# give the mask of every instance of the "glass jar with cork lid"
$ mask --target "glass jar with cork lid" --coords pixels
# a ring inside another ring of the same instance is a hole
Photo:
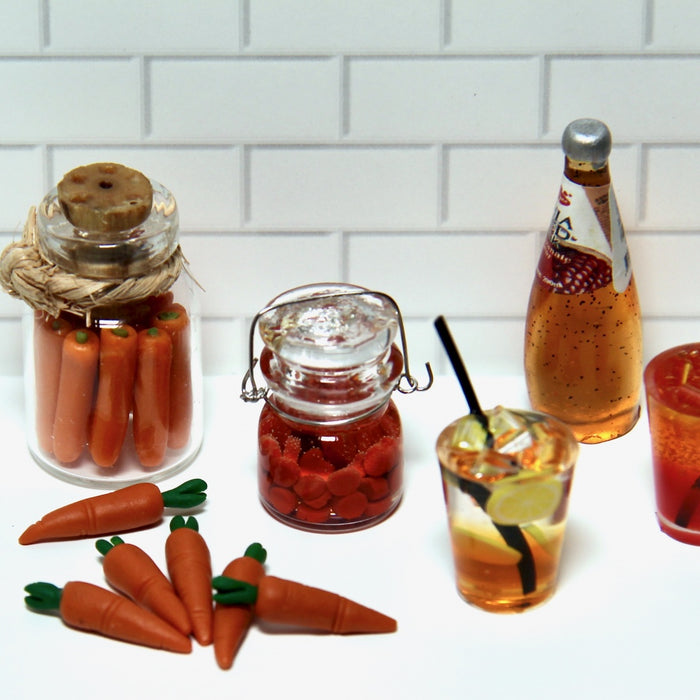
[[[421,388],[409,372],[405,333],[399,308],[389,295],[348,284],[320,283],[296,288],[279,295],[255,316],[250,331],[250,367],[243,383],[242,399],[249,401],[265,400],[258,426],[258,481],[260,502],[273,517],[288,525],[309,531],[340,532],[365,528],[383,521],[398,507],[403,491],[403,439],[400,415],[391,395],[397,388],[402,394],[427,389],[433,381],[430,366],[426,364],[430,381]],[[256,326],[264,344],[258,364],[268,386],[259,389],[255,383],[253,349]],[[402,350],[394,343],[400,334]]]
[[[196,455],[202,443],[202,376],[196,284],[188,272],[180,246],[178,209],[171,191],[137,171],[117,163],[95,163],[71,169],[29,214],[22,239],[6,247],[0,259],[0,281],[7,292],[25,301],[25,395],[28,448],[39,465],[50,473],[71,482],[104,488],[164,478],[186,467]]]

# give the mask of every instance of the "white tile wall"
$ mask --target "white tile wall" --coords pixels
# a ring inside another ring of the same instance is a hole
[[[253,227],[268,226],[285,229],[309,226],[334,229],[341,228],[436,226],[438,210],[438,153],[436,148],[421,146],[332,146],[274,147],[255,147],[250,153],[249,163],[250,203],[248,221]]]
[[[1,0],[0,5],[0,44],[6,52],[38,52],[42,45],[43,26],[41,8],[41,4],[37,2],[12,2],[12,0]]]
[[[256,58],[232,57],[210,59],[154,59],[150,64],[150,135],[157,139],[178,139],[185,135],[189,139],[236,139],[262,141],[297,140],[326,141],[337,137],[339,116],[338,85],[339,69],[337,59],[324,57]]]
[[[558,0],[508,0],[504,2],[476,2],[472,0],[452,0],[448,4],[448,36],[450,49],[469,52],[486,51],[494,54],[521,52],[541,55],[545,52],[557,53],[615,51],[635,51],[641,47],[646,19],[644,0],[588,0],[584,2],[562,2]]]
[[[42,192],[44,184],[44,152],[40,146],[25,146],[11,147],[3,144],[0,148],[0,229],[7,231],[21,231],[29,209],[36,201],[37,193]]]
[[[141,132],[141,79],[140,62],[137,58],[9,57],[0,62],[0,82],[3,86],[4,107],[0,112],[0,131],[5,142],[38,143],[95,140],[110,142],[139,139]]]
[[[672,142],[700,138],[700,102],[695,99],[694,88],[700,82],[700,57],[658,55],[654,56],[574,57],[555,57],[550,60],[548,126],[559,132],[558,126],[582,114],[593,114],[606,121],[618,139],[627,139]]]
[[[672,145],[651,145],[645,151],[645,162],[642,168],[643,186],[647,195],[643,216],[644,224],[654,229],[698,229],[698,183],[700,179],[700,140],[694,142]]]
[[[203,3],[189,0],[119,0],[116,4],[102,0],[47,0],[48,47],[53,51],[67,54],[114,53],[183,53],[205,54],[238,48],[239,32],[239,3],[228,0],[207,0]]]
[[[356,58],[348,60],[349,117],[346,132],[350,138],[377,140],[382,142],[399,140],[446,141],[471,141],[488,139],[509,140],[533,139],[537,136],[539,65],[536,59],[529,57],[462,58],[442,55],[429,57],[377,58]]]
[[[648,34],[651,48],[662,51],[681,52],[689,51],[695,53],[698,49],[698,38],[697,29],[700,22],[700,5],[694,0],[659,0],[652,7],[653,18]]]
[[[412,371],[419,376],[426,360],[438,371],[450,371],[431,325],[436,314],[445,314],[474,372],[520,373],[524,313],[529,286],[561,176],[560,133],[569,120],[583,115],[607,120],[613,132],[612,170],[643,306],[647,357],[674,342],[700,339],[700,210],[697,193],[700,176],[700,4],[695,0],[594,0],[584,3],[520,0],[492,4],[477,0],[212,0],[200,4],[181,0],[0,0],[0,245],[19,235],[28,210],[68,169],[95,160],[116,160],[135,167],[170,187],[180,203],[183,247],[203,287],[204,362],[207,373],[240,373],[246,366],[250,317],[274,295],[292,286],[318,280],[348,281],[380,289],[396,297],[406,320]],[[3,294],[0,299],[1,373],[21,372],[20,317],[23,305]]]
[[[245,43],[248,48],[256,52],[288,54],[293,53],[327,53],[332,55],[362,52],[381,53],[427,51],[439,49],[441,10],[441,0],[352,0],[284,0],[254,0],[245,4],[243,8],[248,14]]]

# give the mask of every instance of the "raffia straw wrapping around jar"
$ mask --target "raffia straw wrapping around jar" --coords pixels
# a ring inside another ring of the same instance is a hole
[[[81,276],[63,269],[43,256],[37,241],[36,208],[31,207],[21,239],[8,245],[0,256],[0,283],[5,291],[14,297],[20,298],[33,309],[43,311],[56,318],[63,310],[84,317],[89,324],[92,311],[98,307],[115,304],[126,304],[164,293],[169,289],[186,267],[187,262],[179,246],[170,257],[147,274],[129,278],[102,280]]]

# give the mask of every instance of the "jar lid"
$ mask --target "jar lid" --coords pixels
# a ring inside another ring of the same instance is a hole
[[[117,231],[88,230],[76,227],[67,217],[59,197],[57,188],[53,188],[44,198],[37,208],[37,240],[42,254],[45,258],[68,272],[95,279],[118,279],[141,276],[169,259],[178,247],[179,216],[175,199],[168,189],[153,180],[149,180],[153,191],[149,213],[141,223],[125,230]]]
[[[606,124],[598,120],[589,118],[576,119],[568,124],[563,133],[562,140],[562,147],[566,156],[575,161],[603,164],[608,160],[612,146],[612,139],[610,131]]]
[[[319,283],[292,289],[273,299],[259,317],[258,326],[262,340],[269,349],[287,362],[301,366],[330,369],[352,367],[380,357],[390,348],[398,329],[398,311],[385,297],[359,286],[336,283]]]

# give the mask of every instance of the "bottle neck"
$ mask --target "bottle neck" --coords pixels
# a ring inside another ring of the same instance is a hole
[[[608,162],[598,163],[571,160],[569,157],[565,157],[564,175],[573,182],[585,187],[596,187],[609,185],[611,181]]]
[[[607,162],[596,168],[589,162],[572,161],[567,157],[565,171],[551,223],[548,237],[540,261],[538,272],[539,279],[559,293],[566,294],[577,294],[594,291],[611,283],[615,292],[621,293],[626,290],[632,277],[631,268],[624,229],[611,182]]]

